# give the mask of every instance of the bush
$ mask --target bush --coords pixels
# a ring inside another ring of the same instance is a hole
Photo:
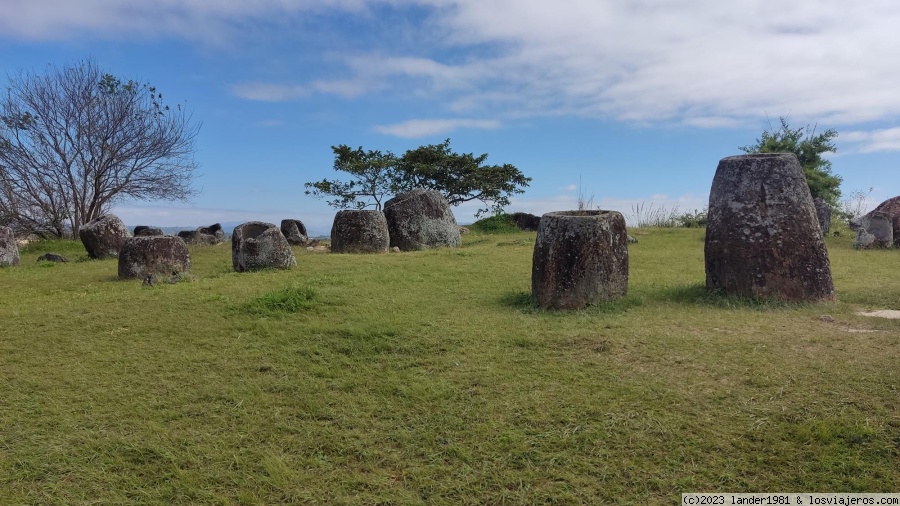
[[[470,231],[487,234],[500,234],[517,233],[521,231],[516,225],[511,215],[505,213],[501,213],[490,217],[479,220],[467,227]]]

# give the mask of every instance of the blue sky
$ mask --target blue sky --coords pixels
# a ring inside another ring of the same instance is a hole
[[[787,115],[792,126],[811,124],[840,131],[832,170],[844,178],[843,193],[873,187],[869,207],[900,193],[897,165],[900,160],[900,66],[895,59],[900,40],[900,3],[894,1],[794,0],[777,4],[761,0],[674,0],[670,1],[542,0],[158,0],[150,3],[127,0],[0,0],[0,74],[94,59],[107,73],[154,83],[168,103],[184,103],[202,125],[197,144],[200,195],[189,203],[119,202],[114,211],[129,225],[192,226],[256,219],[277,222],[284,218],[300,218],[311,228],[328,232],[335,210],[303,194],[303,183],[333,176],[331,145],[340,144],[400,152],[450,137],[456,152],[489,153],[488,163],[512,163],[534,180],[525,194],[516,197],[508,211],[544,212],[574,208],[580,190],[600,207],[629,213],[637,203],[687,210],[704,207],[718,160],[755,141],[769,120]],[[474,205],[454,209],[459,222],[471,222]]]

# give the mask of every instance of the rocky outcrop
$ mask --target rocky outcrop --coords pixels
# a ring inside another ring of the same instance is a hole
[[[399,194],[385,203],[384,214],[387,221],[390,237],[390,246],[397,246],[403,251],[418,250],[439,247],[457,247],[461,244],[460,230],[448,203],[438,191],[432,190],[418,189]]]
[[[850,220],[850,227],[859,234],[859,228],[865,229],[868,234],[877,237],[872,241],[883,245],[888,238],[888,234],[883,227],[883,220],[887,219],[890,223],[890,232],[891,240],[887,242],[887,247],[893,246],[900,247],[900,195],[887,200],[878,205],[875,209],[862,217]]]
[[[384,212],[375,210],[343,210],[336,213],[331,231],[331,251],[335,253],[380,253],[387,252],[390,245],[388,226]]]
[[[243,272],[269,268],[286,269],[296,266],[296,260],[289,244],[279,228],[270,223],[252,221],[236,226],[232,234],[232,251],[233,269],[238,272]]]
[[[616,211],[586,210],[547,213],[542,216],[538,230],[533,256],[532,275],[532,295],[541,307],[556,309],[577,309],[592,304],[624,297],[627,293],[629,263],[626,227],[624,217]]]
[[[827,237],[829,233],[832,214],[831,206],[821,197],[816,197],[813,201],[817,218],[823,237]]]
[[[529,213],[517,212],[510,215],[519,230],[528,231],[537,231],[540,223],[541,217]]]
[[[120,219],[114,215],[108,214],[99,217],[83,225],[79,230],[79,237],[86,249],[90,258],[101,259],[116,258],[127,240],[131,237],[131,233]]]
[[[705,245],[706,285],[709,290],[721,290],[728,294],[747,297],[762,297],[790,301],[834,300],[834,289],[829,260],[813,202],[803,171],[795,154],[753,154],[725,158],[720,161],[711,187]]]
[[[140,236],[159,236],[164,235],[161,229],[157,227],[141,226],[136,226],[134,229],[133,234],[135,237]]]
[[[293,219],[285,219],[281,221],[280,230],[290,244],[294,246],[304,246],[308,241],[308,236],[306,228],[302,221]]]
[[[120,251],[118,259],[118,275],[119,279],[145,278],[149,276],[168,276],[189,272],[191,268],[191,261],[189,252],[185,243],[181,238],[174,236],[154,235],[156,236],[138,236],[128,239]]]
[[[17,241],[14,233],[12,229],[8,227],[4,227],[0,226],[0,267],[11,266],[15,266],[19,264],[20,260]]]

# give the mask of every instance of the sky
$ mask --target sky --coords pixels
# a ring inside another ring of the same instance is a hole
[[[842,192],[869,191],[868,208],[900,193],[897,165],[900,160],[900,62],[900,1],[792,0],[775,3],[768,0],[365,0],[78,0],[0,0],[0,76],[93,60],[107,73],[154,84],[168,104],[181,104],[201,126],[194,154],[201,167],[194,184],[200,193],[189,202],[119,202],[113,210],[127,225],[194,226],[222,222],[302,220],[310,230],[328,234],[335,210],[304,194],[304,183],[337,177],[331,146],[341,144],[397,153],[450,138],[453,151],[489,155],[488,164],[513,164],[533,180],[524,194],[515,196],[507,210],[539,213],[576,208],[579,195],[601,209],[617,210],[632,220],[637,206],[689,211],[705,208],[718,160],[736,154],[784,115],[791,125],[838,130],[832,170],[843,178]],[[472,223],[475,204],[454,208],[459,223]]]

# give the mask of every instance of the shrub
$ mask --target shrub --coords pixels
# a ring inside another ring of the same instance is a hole
[[[511,215],[505,213],[501,213],[490,217],[479,220],[467,227],[473,232],[488,234],[497,234],[516,233],[521,231],[516,225]]]

